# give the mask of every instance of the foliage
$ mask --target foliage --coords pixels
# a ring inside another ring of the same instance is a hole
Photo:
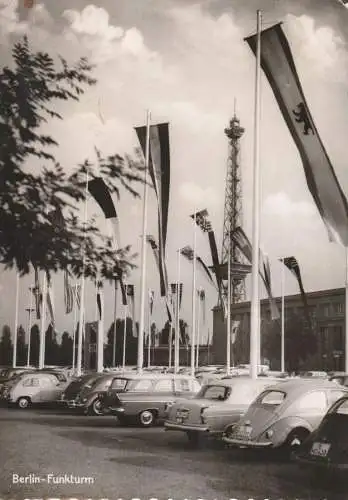
[[[0,203],[2,208],[0,218],[0,262],[9,268],[16,267],[22,275],[29,272],[31,263],[38,268],[53,271],[70,268],[77,277],[84,272],[86,276],[94,277],[99,273],[110,281],[115,275],[116,267],[125,272],[132,267],[129,246],[116,251],[110,240],[101,234],[94,220],[83,223],[78,215],[79,203],[84,202],[86,194],[85,186],[87,171],[93,179],[92,163],[87,160],[70,175],[55,159],[53,148],[59,146],[55,138],[43,133],[49,120],[64,118],[54,109],[61,102],[77,101],[89,86],[97,84],[91,75],[93,69],[85,58],[70,67],[62,57],[57,65],[52,57],[44,52],[32,52],[28,40],[24,39],[13,46],[13,67],[4,67],[0,73],[0,132],[2,140],[0,146]],[[121,187],[134,196],[139,196],[133,185],[143,183],[143,168],[137,159],[115,155],[105,157],[96,150],[96,164],[111,192],[119,196]],[[82,257],[82,248],[86,254],[85,268]]]
[[[4,325],[2,330],[2,334],[0,342],[0,365],[11,365],[12,363],[12,358],[13,346],[11,338],[11,331],[9,326],[8,325]]]

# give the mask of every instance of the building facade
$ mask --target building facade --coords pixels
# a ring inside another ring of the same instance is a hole
[[[306,360],[304,369],[329,370],[344,370],[345,316],[345,288],[326,290],[306,293],[316,347],[315,352]],[[231,362],[242,363],[249,363],[250,319],[251,302],[244,302],[231,305],[232,320],[240,321],[239,327],[235,343],[231,347]],[[214,363],[226,363],[227,338],[227,327],[220,307],[216,306],[213,310],[213,332],[212,357]],[[272,331],[277,331],[280,339],[281,324],[280,320],[271,321],[269,303],[268,299],[262,299],[260,303],[261,335],[261,357],[264,357],[263,347]],[[303,303],[300,295],[290,295],[284,297],[285,335],[285,343],[287,339],[287,327],[289,335],[292,318],[304,318],[304,312]],[[280,369],[280,351],[279,356],[275,355],[269,360],[273,369]],[[281,298],[276,298],[276,303],[281,314]],[[285,365],[286,363],[286,349],[285,351]]]

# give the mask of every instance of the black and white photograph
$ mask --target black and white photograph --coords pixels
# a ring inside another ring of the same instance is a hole
[[[344,500],[348,499],[348,138],[348,0],[46,0],[0,0],[0,500]]]

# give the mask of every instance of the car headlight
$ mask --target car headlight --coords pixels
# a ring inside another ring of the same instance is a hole
[[[274,431],[271,429],[270,429],[266,431],[265,435],[267,439],[271,439],[274,434]]]

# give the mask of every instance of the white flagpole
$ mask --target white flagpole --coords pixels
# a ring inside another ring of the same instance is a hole
[[[260,93],[261,71],[260,65],[261,57],[261,26],[262,20],[261,11],[257,10],[257,42],[256,65],[255,97],[254,150],[253,185],[253,208],[252,231],[252,286],[251,309],[250,355],[250,374],[251,378],[256,379],[258,374],[259,355],[260,321],[259,284],[259,253],[260,231],[260,216],[259,212],[260,204]]]
[[[42,305],[41,325],[40,334],[39,359],[39,369],[43,369],[45,361],[45,344],[46,314],[47,292],[47,275],[45,270],[44,272],[43,278]]]
[[[118,283],[117,279],[115,279],[114,298],[114,318],[113,339],[113,345],[112,362],[112,366],[115,367],[116,365],[116,342],[117,322],[117,299]]]
[[[19,304],[19,273],[17,270],[16,279],[16,288],[15,309],[15,314],[14,333],[13,354],[13,355],[12,365],[14,369],[16,367],[17,359],[17,348],[18,326]]]
[[[345,292],[345,368],[346,374],[348,371],[348,249],[347,246],[345,250],[346,264],[346,273]]]
[[[195,208],[193,221],[194,227],[194,234],[193,257],[193,273],[192,296],[192,325],[191,346],[191,375],[194,376],[195,372],[195,352],[196,330],[196,224],[196,208]]]
[[[147,366],[150,367],[151,365],[151,299],[152,301],[151,295],[151,291],[149,288],[148,295],[148,337],[147,362]]]
[[[127,331],[126,327],[127,321],[127,305],[124,305],[124,323],[123,342],[123,348],[122,365],[123,371],[125,371],[126,357],[126,335]]]
[[[141,277],[141,287],[140,310],[140,316],[138,338],[137,372],[141,374],[143,366],[144,335],[145,315],[145,297],[146,275],[146,252],[147,246],[146,242],[147,224],[147,210],[148,196],[147,175],[149,167],[150,136],[150,122],[151,116],[150,111],[147,111],[146,126],[146,135],[145,158],[145,180],[144,189],[143,212],[142,244]]]
[[[85,292],[85,278],[84,274],[85,270],[85,241],[83,242],[82,267],[80,299],[79,324],[78,338],[77,361],[77,376],[81,376],[82,372],[82,357],[83,335],[84,312]],[[85,227],[84,240],[86,237],[87,215],[87,208],[88,186],[88,170],[86,173],[85,199],[84,214],[84,229]]]
[[[282,296],[281,319],[281,372],[285,372],[285,295],[284,297],[285,291],[285,282],[284,263],[284,259],[280,259],[282,268],[281,271],[281,292]]]
[[[29,289],[30,298],[29,301],[29,307],[28,336],[27,358],[27,367],[31,366],[30,365],[30,360],[31,340],[31,336],[32,320],[33,300],[33,286],[30,286]]]
[[[73,353],[72,360],[72,370],[74,374],[75,368],[76,347],[76,345],[75,347],[76,337],[76,332],[77,312],[77,297],[78,293],[76,284],[74,284],[73,291],[73,300],[73,310],[74,308],[73,315],[73,344],[72,355]]]
[[[196,369],[200,368],[199,367],[199,353],[201,338],[200,339],[201,334],[200,329],[200,317],[201,303],[201,299],[200,292],[201,294],[201,289],[200,287],[197,291],[198,303],[197,326],[196,333],[197,337],[196,350]]]
[[[229,375],[231,370],[231,243],[230,232],[231,230],[229,226],[228,261],[227,272],[228,276],[227,297],[227,336],[226,357],[226,361],[227,375]]]
[[[174,373],[178,372],[180,365],[180,288],[180,284],[181,264],[180,260],[181,254],[181,247],[178,251],[177,264],[177,273],[176,296],[176,312],[175,343],[175,366]]]

